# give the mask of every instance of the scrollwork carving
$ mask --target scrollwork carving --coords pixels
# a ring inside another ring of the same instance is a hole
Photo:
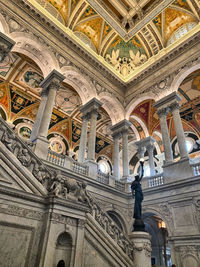
[[[55,222],[57,222],[68,225],[73,226],[77,226],[78,222],[79,221],[75,218],[70,217],[62,215],[63,214],[52,213],[51,216],[51,220]]]
[[[159,207],[159,211],[161,215],[162,215],[165,220],[171,223],[172,223],[173,217],[170,209],[168,204],[161,204]]]
[[[188,245],[184,246],[179,246],[175,247],[175,252],[176,250],[179,254],[180,252],[180,257],[183,264],[185,258],[188,256],[193,256],[196,260],[198,263],[200,260],[200,246],[198,245]]]
[[[7,214],[10,214],[16,216],[28,218],[40,220],[43,220],[44,216],[44,213],[39,211],[31,210],[23,208],[13,205],[9,205],[4,208],[5,207],[0,207],[0,212]]]

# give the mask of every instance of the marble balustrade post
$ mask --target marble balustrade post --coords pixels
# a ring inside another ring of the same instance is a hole
[[[183,158],[188,158],[188,153],[186,147],[186,142],[183,127],[180,115],[180,106],[178,102],[171,104],[170,107],[171,112],[172,112],[174,123],[177,139],[178,144],[180,153],[180,157]]]
[[[164,148],[165,162],[166,164],[171,163],[173,162],[173,158],[171,146],[170,140],[168,127],[166,117],[168,112],[168,108],[162,108],[157,111],[158,117],[159,115],[161,130],[162,136],[162,140]]]
[[[87,114],[82,116],[83,121],[81,131],[80,143],[79,148],[78,158],[78,162],[83,163],[85,159],[86,146],[87,142],[87,138],[88,124],[89,117]]]
[[[119,141],[121,134],[119,133],[113,133],[113,135],[112,135],[114,140],[113,155],[113,172],[114,178],[115,176],[118,180],[120,177],[119,162]]]
[[[98,113],[96,109],[95,109],[90,112],[90,129],[88,141],[88,152],[87,159],[90,160],[94,161],[95,159],[95,153],[96,137],[96,129],[97,119]]]

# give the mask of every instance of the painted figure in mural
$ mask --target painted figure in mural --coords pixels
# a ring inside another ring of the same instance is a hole
[[[24,75],[24,79],[27,84],[31,87],[34,88],[38,88],[40,83],[42,82],[43,78],[43,77],[36,72],[31,71],[27,71]]]
[[[141,185],[140,181],[142,180],[144,173],[144,162],[142,161],[140,161],[141,171],[140,175],[135,176],[135,180],[133,181],[131,185],[132,195],[135,200],[134,211],[133,218],[137,219],[141,219],[141,217],[142,209],[141,204],[143,200],[143,194]]]

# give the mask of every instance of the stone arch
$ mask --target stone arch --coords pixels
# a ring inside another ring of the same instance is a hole
[[[131,113],[134,109],[137,106],[142,102],[145,100],[152,99],[154,99],[154,101],[156,97],[153,93],[149,93],[147,94],[141,95],[143,96],[137,99],[134,99],[134,100],[130,102],[125,110],[125,119],[129,120],[129,118],[131,114]]]
[[[127,227],[124,219],[120,214],[118,210],[114,209],[112,209],[108,208],[106,211],[108,214],[112,219],[118,226],[118,227],[122,229],[123,232],[127,234]],[[121,224],[121,228],[118,224],[119,223]],[[116,221],[115,220],[115,219],[119,221],[118,222]]]
[[[70,266],[72,257],[73,255],[72,256],[73,250],[72,252],[73,242],[72,237],[70,233],[68,232],[61,232],[57,237],[55,247],[55,257],[54,262],[55,260],[55,266],[63,266],[58,264],[62,261],[65,263],[65,266]]]
[[[103,106],[102,106],[108,114],[112,122],[112,125],[114,125],[119,122],[123,120],[124,120],[124,109],[122,105],[117,99],[113,97],[108,93],[100,93],[99,95],[99,99],[103,104]]]
[[[140,137],[138,131],[134,125],[132,123],[131,128],[133,131],[135,135],[136,139],[136,140],[133,141],[133,142],[141,140],[140,139]],[[130,145],[132,143],[131,141]]]
[[[44,77],[45,77],[54,69],[55,69],[60,72],[60,69],[56,57],[49,51],[45,45],[43,45],[31,35],[27,33],[24,33],[14,32],[10,34],[10,36],[16,43],[13,48],[11,52],[17,52],[23,54],[27,56],[31,59],[38,65],[42,72]]]
[[[95,97],[97,97],[95,88],[94,87],[92,83],[83,75],[77,71],[77,69],[73,67],[69,66],[66,66],[61,69],[63,75],[66,77],[64,81],[65,82],[72,86],[76,91],[80,97],[83,105],[84,104],[87,103],[89,100]]]
[[[172,236],[173,229],[171,228],[172,224],[171,225],[167,219],[166,221],[166,217],[159,211],[156,208],[152,207],[144,207],[142,211],[142,214],[149,213],[153,214],[152,215],[153,217],[153,215],[157,216],[165,222],[168,232],[169,236]]]
[[[5,34],[9,35],[9,27],[5,19],[1,13],[0,15],[0,32],[4,33]]]
[[[193,252],[188,251],[186,254],[181,257],[181,261],[183,265],[183,267],[189,267],[187,266],[198,267],[199,265],[199,261],[198,257],[193,254]]]
[[[156,141],[155,143],[155,147],[158,155],[159,154],[161,153],[161,150],[158,143]],[[154,131],[152,134],[153,137],[153,134],[157,135],[162,141],[162,134],[159,132],[158,131]]]
[[[199,57],[185,65],[178,73],[174,78],[170,88],[170,92],[178,91],[178,89],[183,80],[190,74],[195,71],[199,69],[200,69],[200,57]]]
[[[146,137],[150,136],[149,135],[149,133],[147,128],[143,121],[138,117],[134,115],[132,115],[131,118],[135,119],[140,125],[144,131]]]

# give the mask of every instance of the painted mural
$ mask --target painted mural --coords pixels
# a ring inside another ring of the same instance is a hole
[[[122,37],[116,29],[124,26],[114,28],[100,13],[98,14],[86,1],[74,0],[44,0],[46,1],[37,0],[52,16],[67,27],[74,32],[75,35],[85,43],[85,47],[89,52],[91,48],[97,55],[97,59],[100,59],[105,65],[110,64],[110,69],[122,79],[126,78],[130,79],[132,74],[152,56],[164,47],[170,45],[178,40],[197,25],[198,26],[199,18],[193,10],[194,10],[192,2],[188,0],[175,0],[165,9],[152,20],[148,24],[147,28],[153,28],[148,34],[144,28],[138,31],[134,36]],[[110,11],[111,15],[117,24],[118,23],[124,21],[123,17],[118,9],[113,6],[111,2],[106,1],[105,3]],[[134,19],[128,24],[134,25]],[[158,51],[154,52],[154,48],[156,46]],[[155,42],[154,46],[152,44],[153,40]],[[126,30],[129,32],[129,26]],[[152,3],[150,2],[149,9]],[[100,58],[103,57],[104,61]]]
[[[112,43],[109,48],[106,52],[106,56],[105,57],[108,63],[109,62],[115,69],[115,70],[120,72],[123,76],[127,76],[139,66],[145,62],[146,62],[148,58],[144,48],[136,37],[132,38],[128,43],[124,41],[118,36]]]

